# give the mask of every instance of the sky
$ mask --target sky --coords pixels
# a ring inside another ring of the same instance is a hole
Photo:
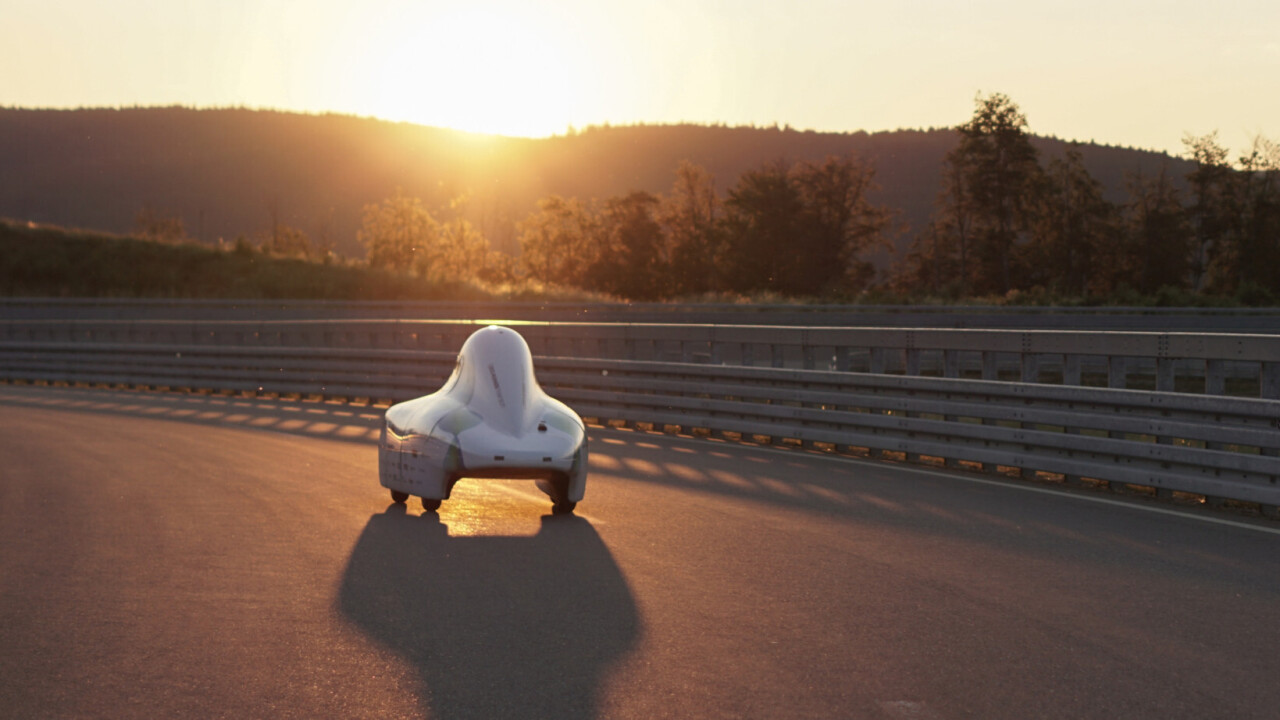
[[[1214,132],[1236,157],[1259,135],[1280,141],[1280,2],[1256,0],[1016,2],[1008,0],[883,0],[879,2],[808,0],[572,0],[443,2],[422,0],[0,0],[0,106],[42,108],[151,106],[244,107],[367,116],[487,133],[540,137],[601,124],[678,123],[778,126],[842,132],[955,126],[971,117],[977,96],[1000,91],[1020,106],[1036,134],[1182,154],[1184,135]]]

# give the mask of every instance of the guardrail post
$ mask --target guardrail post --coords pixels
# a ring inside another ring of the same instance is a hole
[[[1210,359],[1205,361],[1205,393],[1211,395],[1225,395],[1225,379],[1226,375],[1225,360]]]
[[[1077,474],[1064,474],[1064,483],[1070,486],[1079,487],[1084,486],[1083,477]],[[1080,435],[1080,428],[1071,426],[1064,427],[1064,434],[1075,435]]]
[[[1173,492],[1170,488],[1156,487],[1156,497],[1163,499],[1171,499],[1173,496]],[[1174,437],[1161,435],[1156,437],[1156,443],[1163,445],[1174,445]]]
[[[835,350],[835,356],[836,370],[840,372],[846,372],[850,371],[851,365],[849,348],[845,347],[837,347]]]
[[[869,372],[873,374],[884,374],[886,366],[886,351],[883,347],[870,348]]]
[[[1026,383],[1039,383],[1039,357],[1034,353],[1025,352],[1021,354],[1021,382]]]
[[[807,343],[802,347],[803,367],[805,369],[810,370],[814,369],[815,363],[815,350],[813,346]]]
[[[754,354],[754,343],[742,342],[740,348],[741,364],[748,367],[753,366],[755,361]]]
[[[1263,362],[1261,366],[1260,389],[1260,396],[1265,399],[1280,399],[1280,362]]]
[[[781,368],[785,366],[784,347],[778,344],[770,344],[771,358],[771,366],[775,368]]]
[[[983,351],[981,355],[982,357],[982,380],[998,380],[998,354],[990,351]]]
[[[914,349],[908,349],[904,351],[905,373],[908,376],[919,376],[921,373],[921,351]]]
[[[1128,358],[1121,356],[1111,356],[1108,361],[1108,387],[1122,389],[1126,387],[1127,381],[1127,374]]]
[[[1156,390],[1163,392],[1173,392],[1175,389],[1175,361],[1171,358],[1161,357],[1156,360]]]
[[[1263,515],[1272,518],[1280,518],[1280,506],[1274,504],[1260,503],[1260,510]],[[1273,447],[1264,447],[1260,449],[1260,455],[1272,457],[1280,456],[1280,449]],[[1280,481],[1280,477],[1272,476],[1269,481],[1274,484]]]
[[[945,350],[943,354],[943,376],[947,378],[958,378],[960,375],[960,363],[959,352],[954,350]]]
[[[1073,354],[1065,354],[1063,357],[1063,384],[1071,386],[1080,386],[1082,383],[1081,360],[1081,356]]]

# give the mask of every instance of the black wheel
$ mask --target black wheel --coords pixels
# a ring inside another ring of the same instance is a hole
[[[421,498],[424,510],[431,512],[437,511],[442,503],[442,499],[437,499]]]
[[[396,503],[403,504],[408,500],[409,495],[410,494],[394,490],[391,490],[390,492],[392,500]]]
[[[572,514],[576,506],[576,502],[567,500],[570,478],[562,473],[551,477],[538,479],[536,483],[539,489],[549,497],[553,504],[553,514]]]

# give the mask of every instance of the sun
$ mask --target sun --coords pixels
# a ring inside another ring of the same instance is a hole
[[[583,88],[584,64],[571,64],[571,39],[566,36],[564,24],[515,6],[467,5],[402,17],[380,32],[380,41],[371,43],[362,64],[366,68],[361,111],[375,116],[482,133],[536,137],[562,132],[572,123]]]

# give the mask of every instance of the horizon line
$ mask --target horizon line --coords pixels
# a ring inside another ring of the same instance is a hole
[[[960,124],[938,127],[901,127],[892,129],[822,130],[814,128],[797,128],[788,123],[774,121],[771,125],[731,124],[726,121],[637,121],[617,123],[608,120],[579,127],[571,123],[560,133],[531,136],[485,132],[408,120],[336,110],[313,110],[241,104],[235,105],[191,105],[179,103],[162,104],[135,104],[56,106],[32,106],[0,105],[0,110],[42,112],[113,111],[146,110],[241,111],[312,117],[332,117],[379,122],[461,134],[479,139],[518,140],[546,140],[570,138],[591,132],[618,129],[693,127],[711,129],[774,131],[784,133],[828,135],[876,135],[897,133],[955,131]],[[1067,144],[1131,150],[1156,154],[1176,159],[1185,159],[1166,150],[1104,143],[1093,140],[1070,140],[1028,130],[1032,138],[1061,142]]]

